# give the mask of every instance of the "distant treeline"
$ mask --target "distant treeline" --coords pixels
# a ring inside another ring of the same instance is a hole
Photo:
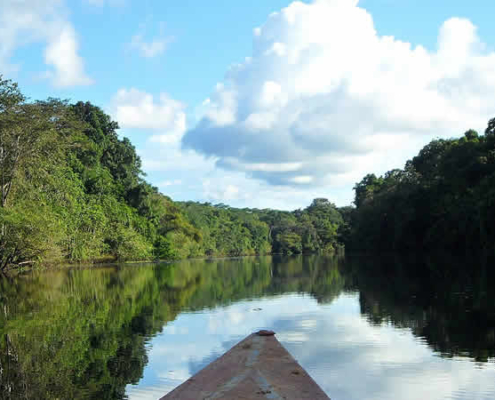
[[[495,119],[491,120],[483,136],[470,129],[461,139],[433,140],[403,168],[390,171],[380,178],[370,173],[355,185],[355,206],[339,208],[324,198],[315,199],[307,208],[291,212],[266,209],[237,209],[222,204],[175,202],[145,180],[140,159],[129,139],[117,136],[118,124],[99,108],[87,102],[72,103],[50,98],[44,101],[27,101],[15,82],[0,78],[0,270],[13,266],[31,265],[42,262],[72,262],[124,260],[166,260],[208,256],[233,256],[278,253],[288,254],[334,252],[345,247],[349,249],[372,250],[495,248]]]
[[[491,119],[483,136],[470,129],[459,139],[438,139],[432,141],[401,169],[392,170],[380,177],[371,174],[364,177],[355,187],[355,208],[345,208],[340,210],[346,223],[341,229],[347,248],[374,250],[419,250],[429,251],[439,249],[463,250],[468,249],[486,249],[493,250],[495,246],[495,119]]]
[[[95,105],[81,102],[74,104],[56,99],[28,102],[15,83],[0,77],[0,270],[13,266],[30,265],[42,262],[80,262],[84,261],[172,259],[207,256],[232,256],[274,253],[333,252],[339,248],[337,230],[343,219],[336,207],[325,199],[317,199],[306,209],[293,212],[266,210],[234,209],[221,204],[177,203],[146,182],[141,167],[141,161],[129,139],[117,136],[118,124]]]

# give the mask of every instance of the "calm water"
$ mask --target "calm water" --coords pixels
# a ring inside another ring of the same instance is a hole
[[[328,394],[334,400],[375,399],[495,399],[495,304],[492,279],[487,273],[488,267],[472,260],[469,274],[464,273],[466,264],[456,260],[428,260],[360,257],[334,258],[308,256],[304,257],[271,257],[205,261],[184,261],[173,264],[116,266],[96,269],[74,269],[31,274],[0,280],[0,398],[67,399],[157,399],[188,378],[250,333],[261,328],[273,329],[282,343]],[[447,262],[449,274],[437,273]]]

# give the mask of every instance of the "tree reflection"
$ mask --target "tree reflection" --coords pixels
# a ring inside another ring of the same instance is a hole
[[[83,399],[124,399],[126,384],[140,382],[147,361],[146,344],[150,337],[161,331],[164,325],[184,310],[197,310],[214,307],[243,299],[290,292],[303,292],[313,295],[318,301],[327,302],[339,295],[345,283],[338,269],[338,259],[314,256],[293,258],[260,257],[203,261],[191,260],[173,264],[63,270],[19,276],[8,281],[0,279],[0,393],[7,399],[46,398]]]
[[[495,356],[495,294],[492,289],[493,279],[493,269],[489,267],[493,262],[491,257],[475,255],[463,258],[447,254],[437,254],[424,257],[416,256],[401,257],[389,255],[380,258],[372,257],[348,257],[346,264],[348,283],[352,281],[354,286],[359,288],[361,311],[372,324],[391,322],[396,326],[410,328],[414,335],[423,338],[437,352],[446,357],[461,356],[468,356],[479,362],[485,362]]]
[[[212,260],[192,260],[171,264],[63,270],[31,274],[0,280],[0,397],[8,399],[52,398],[71,399],[124,399],[126,384],[140,382],[147,360],[146,343],[182,311],[212,308],[242,300],[286,293],[303,293],[311,295],[320,303],[329,303],[346,290],[359,291],[361,311],[371,324],[392,323],[396,326],[408,328],[443,356],[466,355],[482,363],[495,356],[495,295],[490,285],[493,279],[490,259],[469,258],[462,261],[446,255],[427,258],[387,256],[379,258],[350,256],[345,258],[315,256],[287,257],[260,257]]]

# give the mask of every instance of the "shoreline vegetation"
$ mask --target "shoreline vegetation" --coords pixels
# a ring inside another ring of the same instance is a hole
[[[222,204],[175,202],[145,180],[140,158],[131,142],[117,135],[118,124],[99,108],[89,103],[78,102],[74,104],[56,99],[30,102],[24,97],[16,83],[0,78],[0,270],[31,265],[90,263],[94,261],[145,261],[279,253],[290,254],[322,252],[331,254],[341,248],[337,231],[343,221],[337,207],[325,199],[316,199],[305,209],[292,212],[271,210],[239,209]]]
[[[490,120],[483,136],[470,129],[460,139],[436,139],[427,145],[401,169],[392,170],[380,177],[369,174],[356,184],[354,206],[338,207],[325,198],[314,199],[308,207],[290,212],[267,209],[234,208],[224,204],[174,201],[145,180],[140,158],[129,139],[118,137],[118,124],[99,108],[88,102],[73,103],[51,98],[41,101],[28,101],[15,83],[0,76],[0,270],[55,264],[93,264],[99,260],[105,262],[146,261],[279,254],[335,253],[347,249],[363,251],[387,251],[484,248],[494,250],[495,240],[495,119]]]

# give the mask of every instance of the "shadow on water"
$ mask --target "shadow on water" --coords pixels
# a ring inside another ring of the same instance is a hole
[[[359,290],[361,311],[372,324],[390,322],[398,326],[410,328],[415,335],[425,338],[430,346],[445,356],[467,355],[482,363],[494,355],[494,294],[489,284],[493,281],[486,263],[478,268],[479,262],[472,259],[468,268],[457,260],[386,257],[377,258],[350,256],[345,259],[314,256],[296,257],[255,257],[226,260],[198,260],[167,264],[110,267],[95,269],[75,269],[25,274],[14,278],[0,279],[0,394],[7,399],[29,398],[124,399],[126,385],[139,383],[147,363],[146,344],[183,310],[196,311],[243,300],[294,292],[309,294],[320,303],[330,303],[343,292]],[[449,262],[448,272],[440,274],[444,267]]]

